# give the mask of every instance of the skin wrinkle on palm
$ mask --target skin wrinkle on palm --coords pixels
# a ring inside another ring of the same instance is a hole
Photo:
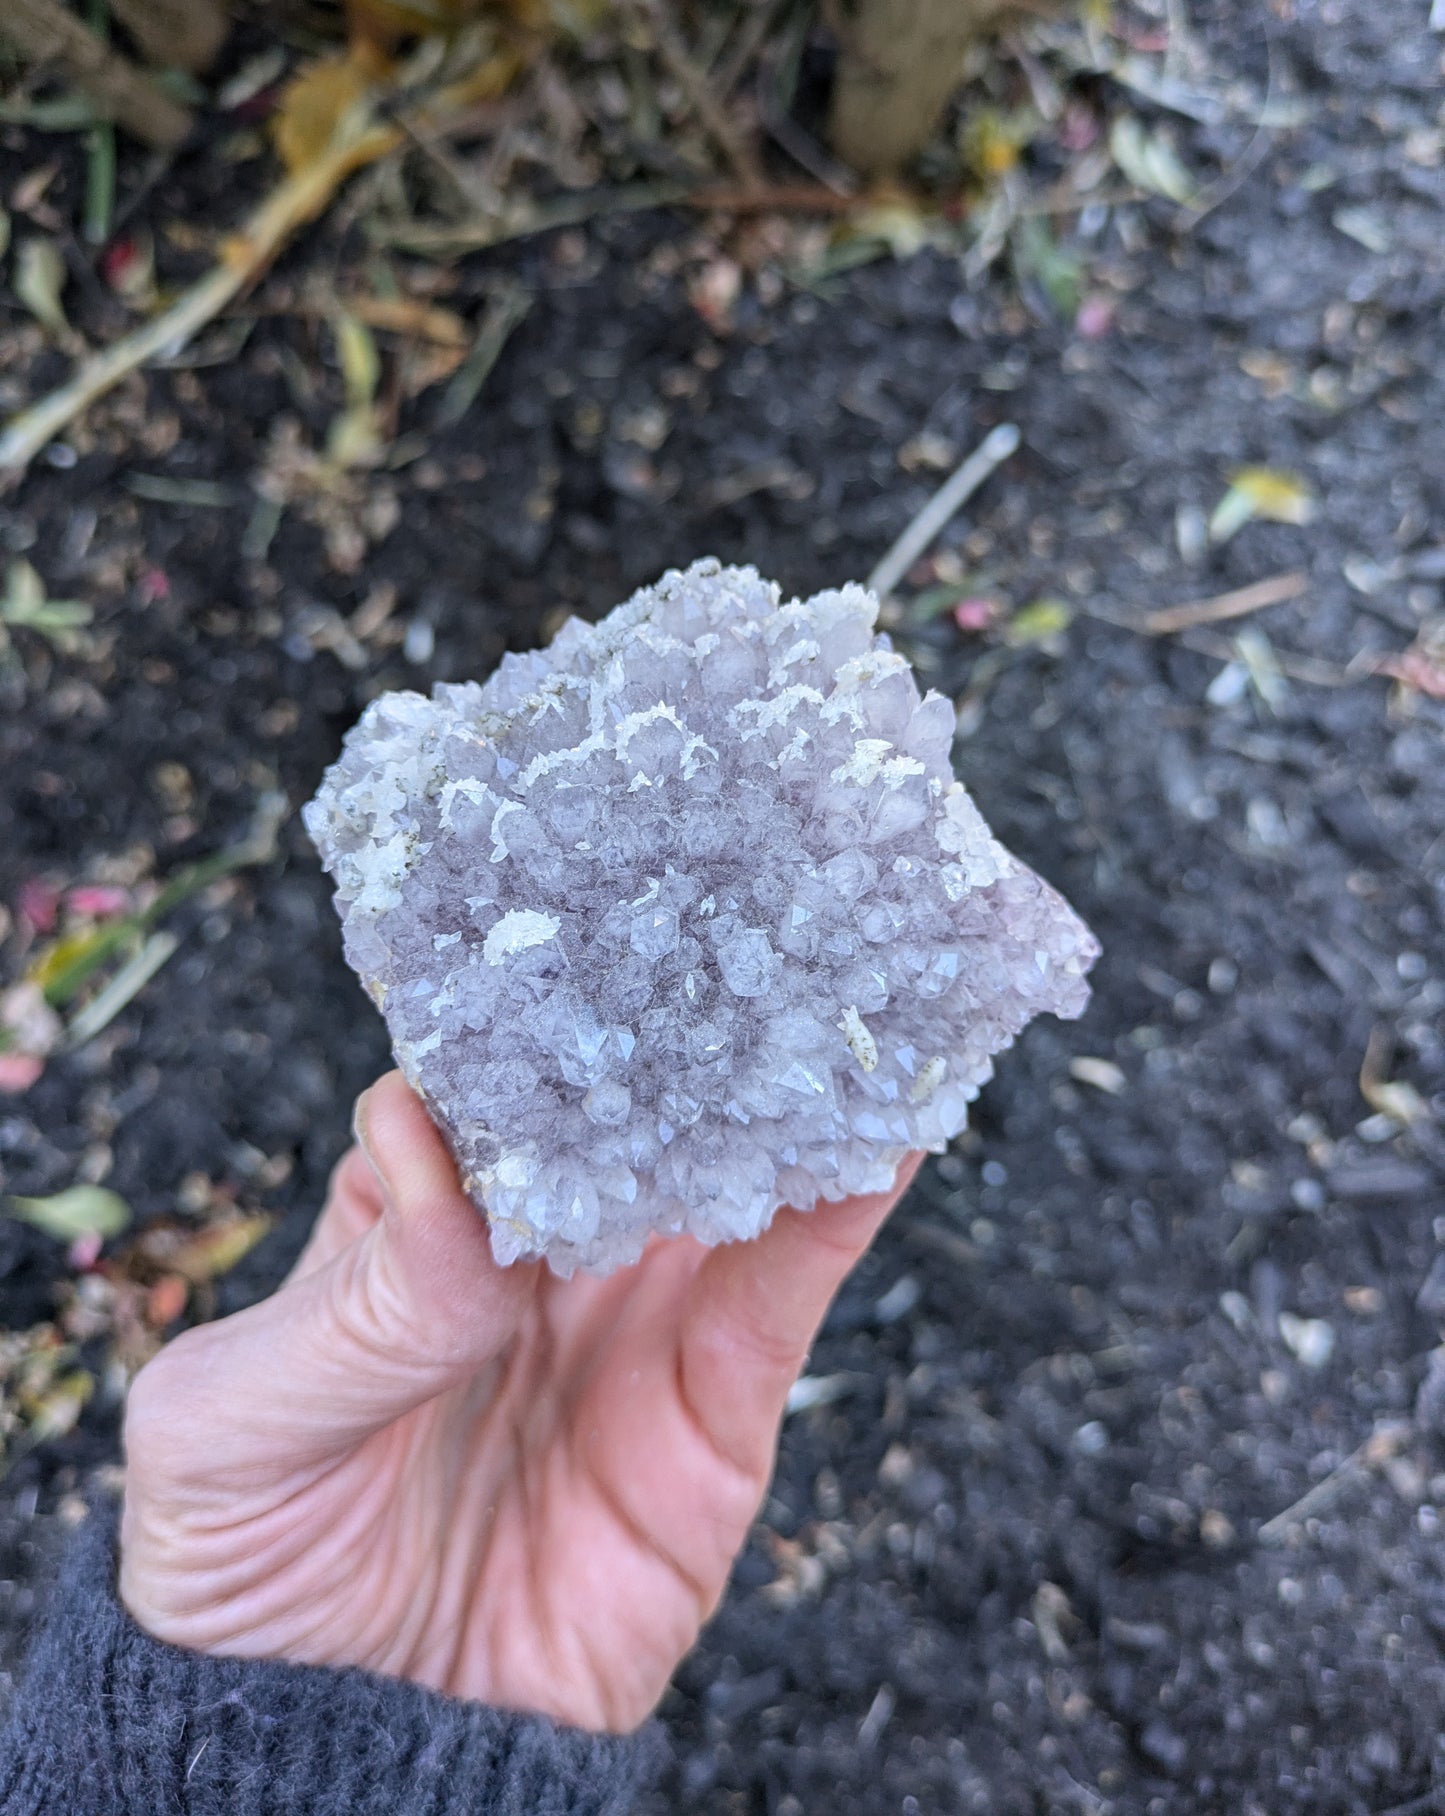
[[[788,603],[753,570],[702,561],[643,590],[596,625],[570,620],[548,650],[505,658],[489,681],[384,695],[366,710],[305,816],[334,882],[350,962],[385,1015],[399,1065],[444,1131],[470,1195],[486,1212],[499,1262],[544,1255],[557,1273],[605,1272],[636,1259],[654,1230],[716,1243],[758,1235],[780,1209],[886,1190],[905,1152],[946,1148],[1001,1051],[1037,1013],[1080,1014],[1097,943],[1064,900],[999,845],[949,766],[954,711],[940,695],[921,696],[908,664],[875,629],[877,599],[856,585]]]
[[[818,1216],[783,1210],[759,1242],[707,1248],[689,1240],[650,1243],[639,1264],[604,1279],[559,1279],[544,1265],[500,1268],[437,1130],[398,1073],[381,1078],[357,1107],[358,1146],[342,1160],[307,1248],[279,1292],[227,1318],[183,1332],[140,1373],[126,1408],[128,1468],[119,1589],[144,1629],[174,1644],[219,1655],[361,1666],[503,1708],[536,1711],[579,1726],[625,1732],[646,1716],[717,1601],[771,1475],[781,1411],[830,1300],[911,1180],[918,1157],[907,1159],[887,1192],[833,1204]]]

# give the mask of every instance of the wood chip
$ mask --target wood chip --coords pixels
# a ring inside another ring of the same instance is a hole
[[[1229,592],[1155,611],[1144,617],[1143,627],[1150,635],[1165,635],[1207,624],[1234,619],[1299,596],[1307,589],[1308,577],[1303,570],[1292,570]]]

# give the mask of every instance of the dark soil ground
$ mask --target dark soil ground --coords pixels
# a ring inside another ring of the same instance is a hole
[[[1259,163],[1188,232],[1165,202],[1117,211],[1085,255],[1114,324],[1086,340],[1000,278],[968,286],[954,257],[933,252],[762,302],[747,288],[731,333],[714,335],[686,295],[695,224],[660,214],[466,263],[452,304],[471,312],[499,272],[518,273],[538,295],[474,409],[393,479],[401,516],[352,577],[327,566],[317,530],[292,511],[261,559],[243,547],[270,423],[291,412],[318,438],[339,396],[306,323],[266,318],[232,362],[144,381],[157,452],[95,450],[69,471],[42,465],[0,509],[0,534],[61,592],[99,600],[108,651],[50,661],[27,644],[32,684],[0,715],[0,897],[145,844],[165,867],[238,836],[271,777],[299,804],[375,690],[473,675],[554,627],[558,607],[596,614],[666,566],[711,551],[806,590],[866,572],[937,481],[898,458],[926,430],[967,449],[997,420],[1018,422],[1025,446],[946,540],[1014,607],[1055,594],[1075,613],[1056,650],[1022,649],[981,686],[983,645],[944,617],[910,644],[934,685],[979,694],[958,762],[999,835],[1078,903],[1105,946],[1087,1019],[1033,1027],[982,1099],[970,1137],[931,1169],[837,1305],[809,1367],[837,1396],[788,1420],[775,1486],[724,1606],[664,1707],[678,1764],[655,1808],[716,1816],[978,1812],[1374,1812],[1445,1809],[1445,1364],[1445,712],[1367,671],[1441,614],[1445,563],[1445,230],[1441,50],[1423,0],[1221,0],[1190,15],[1221,70],[1260,81],[1267,53],[1295,121],[1266,136]],[[294,819],[280,860],[180,918],[182,949],[99,1042],[0,1107],[0,1167],[8,1191],[47,1193],[100,1169],[143,1217],[172,1211],[185,1176],[202,1170],[283,1213],[281,1228],[223,1284],[223,1305],[268,1289],[295,1254],[346,1133],[351,1098],[387,1061],[381,1027],[344,965],[322,875]],[[61,1505],[115,1449],[115,1411],[97,1401],[74,1434],[14,1467],[0,1492],[0,1657],[13,1671],[59,1543]],[[1300,566],[1309,588],[1251,621],[1264,693],[1217,654],[1111,623]],[[1256,523],[1190,561],[1177,547],[1177,512],[1214,507],[1234,466],[1254,462],[1302,474],[1320,501],[1309,526]],[[0,1221],[0,1319],[17,1330],[47,1315],[63,1258],[46,1236]],[[338,660],[333,621],[387,581],[409,640]],[[1371,1108],[1359,1076],[1374,1031],[1388,1080],[1414,1087],[1412,1125]],[[137,472],[228,487],[207,508],[143,501],[126,483]],[[1237,159],[1250,133],[1178,123],[1186,160]],[[145,204],[160,219],[197,201],[184,171]],[[626,439],[641,412],[663,412],[671,431],[652,453]],[[290,1177],[263,1190],[257,1169],[279,1156]],[[36,162],[13,138],[9,182]]]

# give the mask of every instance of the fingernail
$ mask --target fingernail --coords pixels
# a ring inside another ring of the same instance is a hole
[[[383,1191],[389,1194],[389,1184],[379,1163],[371,1141],[370,1120],[372,1087],[359,1094],[354,1107],[352,1128],[355,1142],[363,1154]]]

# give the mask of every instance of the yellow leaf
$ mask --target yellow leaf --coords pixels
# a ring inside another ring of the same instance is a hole
[[[1314,515],[1315,501],[1306,483],[1293,474],[1262,467],[1247,467],[1230,474],[1231,484],[1249,497],[1256,515],[1269,520],[1300,525],[1308,523]]]
[[[28,1408],[30,1413],[29,1438],[38,1443],[64,1436],[73,1429],[93,1392],[95,1384],[93,1376],[85,1370],[76,1370],[63,1376]]]
[[[331,422],[327,446],[328,456],[336,466],[346,469],[373,464],[383,450],[375,402],[376,391],[380,376],[380,359],[371,330],[355,317],[344,312],[337,315],[334,327],[346,398],[346,408]]]
[[[355,44],[347,53],[307,65],[286,87],[272,121],[272,133],[276,148],[288,171],[294,174],[315,163],[330,145],[342,120],[362,102],[372,84],[384,71],[384,62],[371,45]]]
[[[83,964],[93,953],[98,957],[107,955],[114,948],[115,942],[112,925],[102,924],[63,935],[43,948],[27,968],[26,981],[36,985],[46,993],[77,964]]]
[[[374,338],[368,327],[354,316],[343,312],[335,320],[335,333],[348,406],[354,408],[371,406],[374,401],[380,374],[380,361]]]
[[[837,236],[840,241],[881,243],[899,261],[910,258],[929,244],[935,233],[934,223],[926,218],[919,204],[913,199],[900,193],[880,190],[868,203],[856,209],[839,229]]]
[[[1004,627],[1005,640],[1013,647],[1047,646],[1057,640],[1072,621],[1073,611],[1064,601],[1053,598],[1042,598],[1024,607],[1011,618]]]
[[[1210,539],[1217,544],[1226,541],[1245,523],[1254,518],[1300,526],[1307,525],[1315,516],[1316,502],[1306,483],[1295,474],[1263,467],[1246,467],[1230,473],[1230,487],[1212,513],[1209,529]]]
[[[272,1218],[264,1213],[249,1214],[241,1213],[209,1226],[182,1243],[168,1257],[170,1269],[196,1285],[218,1278],[231,1270],[259,1243],[272,1227]]]
[[[980,108],[968,118],[960,138],[960,145],[966,165],[975,177],[985,182],[1001,177],[1017,165],[1021,151],[1035,134],[1038,124],[1037,117],[1029,109],[1006,112],[992,108]]]
[[[345,311],[357,320],[382,331],[419,338],[449,349],[464,350],[469,342],[467,326],[461,317],[448,309],[409,297],[362,296],[347,298]]]

